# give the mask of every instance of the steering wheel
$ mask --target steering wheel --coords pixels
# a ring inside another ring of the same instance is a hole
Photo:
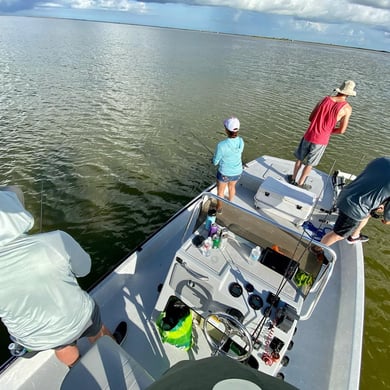
[[[242,323],[237,319],[231,315],[221,312],[214,313],[210,313],[204,320],[203,327],[203,332],[209,345],[213,351],[213,355],[220,354],[227,356],[235,360],[243,361],[249,358],[253,350],[253,344],[251,335]],[[226,342],[234,336],[238,336],[244,343],[245,347],[239,347],[246,351],[243,355],[238,355],[229,350],[230,351],[225,351],[222,349]],[[215,327],[210,321],[211,317],[217,322],[223,325],[224,329],[217,327],[221,332],[222,336],[221,340],[215,340],[210,334],[208,327],[209,324]]]

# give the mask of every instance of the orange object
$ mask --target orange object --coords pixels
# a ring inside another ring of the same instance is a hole
[[[279,246],[275,245],[273,245],[272,248],[273,250],[279,253],[283,254],[284,253],[280,250]]]

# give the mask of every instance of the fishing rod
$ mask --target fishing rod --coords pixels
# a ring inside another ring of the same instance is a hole
[[[190,131],[190,132],[194,138],[198,140],[199,143],[203,146],[206,151],[212,155],[215,153],[204,143],[198,138],[200,137],[196,137],[194,133]]]
[[[206,151],[212,155],[214,155],[214,151],[213,151],[197,137],[196,137],[194,133],[190,131],[190,132],[193,136],[194,138],[198,140],[199,143],[203,146]],[[246,162],[243,160],[242,159],[242,164],[245,169],[247,166]]]
[[[40,233],[42,233],[43,217],[43,180],[41,181],[41,185],[40,202]]]

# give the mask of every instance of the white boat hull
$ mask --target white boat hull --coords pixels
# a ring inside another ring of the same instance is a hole
[[[99,304],[105,324],[112,330],[122,319],[128,322],[128,334],[122,348],[156,380],[175,363],[184,360],[196,360],[209,357],[212,352],[201,327],[203,315],[221,306],[235,305],[246,315],[245,322],[250,330],[254,330],[259,313],[246,308],[222,289],[229,285],[234,274],[229,267],[237,266],[244,278],[256,284],[259,273],[264,274],[263,264],[256,264],[257,269],[235,256],[234,266],[229,262],[222,271],[216,270],[210,272],[208,281],[198,282],[209,290],[213,303],[206,308],[207,300],[199,293],[194,299],[189,295],[192,291],[183,289],[178,293],[178,280],[171,279],[188,272],[174,260],[181,253],[194,261],[190,264],[197,273],[204,274],[206,267],[196,260],[198,255],[191,254],[191,239],[197,220],[191,218],[192,213],[199,205],[200,197],[182,210],[127,258],[92,290],[91,294]],[[308,319],[298,321],[296,334],[292,335],[294,347],[285,353],[290,357],[288,367],[265,366],[261,360],[261,352],[253,355],[260,363],[260,369],[272,375],[282,372],[286,381],[301,389],[359,389],[364,310],[364,270],[362,244],[350,245],[343,241],[328,251],[338,255],[324,291],[320,282],[317,287],[320,298],[314,309],[310,308],[310,300],[316,301],[316,297],[308,297],[306,301],[290,292],[288,285],[281,290],[280,295],[285,301],[297,306],[299,312],[302,308],[301,319],[307,314]],[[249,164],[239,183],[234,203],[254,215],[260,215],[274,226],[276,232],[282,225],[286,241],[303,237],[308,243],[310,239],[297,222],[285,219],[278,213],[256,208],[254,197],[260,185],[267,176],[282,180],[292,169],[292,162],[265,156]],[[0,388],[14,389],[59,388],[69,369],[57,361],[52,351],[44,351],[29,359],[20,358],[10,362],[0,375]],[[194,347],[188,352],[162,342],[155,321],[170,294],[176,294],[200,314],[193,326]],[[324,219],[331,224],[337,216],[324,212],[333,206],[333,189],[327,188],[327,175],[313,170],[310,183],[316,190],[316,204],[310,217],[314,224]],[[78,344],[83,355],[90,347],[86,340],[80,340]],[[278,284],[282,276],[272,271],[275,281],[268,282]],[[288,341],[293,330],[285,334],[276,329]],[[303,311],[309,304],[308,313]]]

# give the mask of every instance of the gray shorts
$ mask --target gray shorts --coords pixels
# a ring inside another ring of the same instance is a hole
[[[360,223],[361,222],[349,217],[340,210],[339,209],[339,214],[334,226],[333,231],[338,235],[344,237],[344,238],[349,236],[356,230]]]
[[[88,337],[92,337],[97,335],[101,329],[103,324],[101,319],[100,310],[98,304],[94,300],[95,304],[90,319],[92,323],[82,334],[79,338]],[[65,347],[70,346],[76,345],[77,341],[78,340],[76,340],[71,343],[59,346],[53,349],[59,350],[65,348]]]
[[[295,157],[299,160],[303,162],[307,165],[314,166],[318,165],[325,151],[327,145],[314,144],[302,138],[298,147],[294,153]]]

